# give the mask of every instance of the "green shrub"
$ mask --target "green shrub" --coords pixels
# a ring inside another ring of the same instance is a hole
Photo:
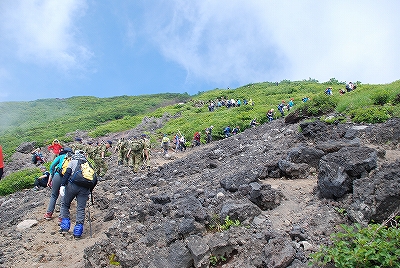
[[[388,227],[377,224],[371,224],[363,229],[359,223],[353,226],[341,225],[343,232],[335,233],[331,235],[333,246],[324,246],[317,252],[309,255],[313,258],[310,264],[324,265],[329,264],[334,264],[337,268],[370,267],[378,267],[382,268],[391,267],[400,267],[400,229],[396,226]]]
[[[379,90],[381,91],[376,91],[371,97],[372,101],[373,99],[373,104],[378,105],[382,105],[382,106],[388,102],[390,98],[390,92],[386,90]]]
[[[15,192],[24,189],[28,189],[33,187],[35,178],[41,176],[42,174],[39,168],[35,168],[31,169],[26,169],[15,172],[7,176],[1,180],[0,181],[0,196],[4,196]]]
[[[209,230],[214,231],[221,232],[230,229],[230,227],[235,226],[240,226],[240,221],[238,220],[231,220],[229,216],[226,216],[224,220],[224,223],[221,223],[221,221],[219,215],[215,214],[212,218],[209,225],[208,226]]]
[[[306,102],[301,104],[297,107],[295,107],[296,110],[300,110],[303,115],[308,116],[316,116],[320,115],[334,111],[336,107],[338,102],[338,98],[337,97],[324,94],[319,94],[310,100]]]
[[[367,108],[359,108],[351,111],[350,114],[351,116],[353,121],[359,123],[379,123],[387,121],[390,117],[389,110],[381,107],[371,107]]]

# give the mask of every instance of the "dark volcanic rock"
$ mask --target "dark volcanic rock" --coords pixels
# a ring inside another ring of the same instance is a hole
[[[377,154],[375,149],[364,147],[357,148],[351,147],[340,149],[338,152],[329,154],[323,157],[320,162],[318,178],[318,189],[322,197],[329,198],[339,198],[348,193],[352,192],[353,188],[353,180],[368,176],[369,172],[377,167]]]
[[[353,202],[348,212],[350,217],[355,221],[362,223],[367,223],[372,220],[376,222],[381,222],[388,218],[393,213],[400,208],[400,163],[399,161],[386,165],[381,170],[369,177],[359,179],[354,181],[353,186]]]

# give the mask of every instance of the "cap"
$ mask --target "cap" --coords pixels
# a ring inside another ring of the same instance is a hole
[[[64,147],[63,150],[63,151],[67,152],[71,152],[72,154],[73,150],[72,149],[68,147]]]
[[[107,143],[111,145],[112,145],[112,141],[108,140],[107,139]]]
[[[75,152],[73,153],[78,154],[84,154],[85,152],[81,150],[75,150]]]
[[[82,141],[82,138],[78,137],[77,138],[76,136],[75,141]]]
[[[59,142],[58,139],[54,139],[53,142]]]

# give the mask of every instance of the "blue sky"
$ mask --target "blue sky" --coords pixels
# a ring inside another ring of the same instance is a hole
[[[175,92],[194,94],[216,88],[233,88],[250,83],[269,81],[316,79],[323,83],[333,77],[341,81],[359,81],[363,83],[384,84],[400,79],[400,1],[341,0],[333,1],[303,0],[295,1],[245,0],[69,0],[0,0],[0,101],[23,101],[47,98],[64,98],[74,96],[91,96],[104,97]]]

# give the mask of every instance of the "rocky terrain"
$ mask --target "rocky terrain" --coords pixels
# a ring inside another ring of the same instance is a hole
[[[218,267],[308,267],[308,256],[323,244],[329,244],[329,236],[342,223],[358,222],[365,224],[372,220],[380,223],[400,208],[400,119],[393,119],[385,123],[373,125],[344,124],[328,125],[319,121],[288,124],[281,119],[247,130],[237,135],[183,152],[170,153],[171,159],[162,158],[158,148],[154,148],[152,156],[153,169],[134,174],[126,167],[117,166],[115,153],[108,159],[109,171],[93,192],[94,204],[87,208],[85,229],[82,240],[73,240],[72,234],[63,236],[58,233],[57,218],[47,221],[43,219],[50,193],[49,188],[38,191],[27,190],[0,198],[0,267],[209,267],[213,264]],[[13,157],[13,162],[7,165],[8,171],[30,166],[29,159],[30,155],[17,152]],[[141,132],[146,124],[141,128],[103,138],[114,140]],[[238,220],[241,224],[222,231],[227,216],[233,221]],[[159,125],[155,124],[151,129],[156,129]]]

